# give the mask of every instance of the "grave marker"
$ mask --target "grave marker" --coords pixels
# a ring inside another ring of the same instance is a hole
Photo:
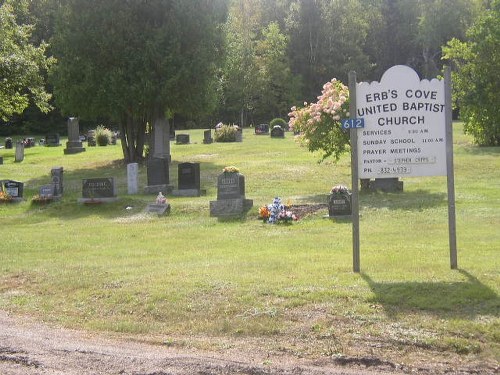
[[[211,130],[209,129],[204,131],[204,138],[203,143],[205,144],[209,144],[213,143],[213,139],[211,135]]]
[[[225,218],[240,217],[253,206],[253,200],[246,199],[245,194],[245,179],[243,175],[237,172],[232,173],[225,172],[218,176],[217,183],[217,201],[210,201],[210,216]]]
[[[68,130],[68,140],[66,144],[66,149],[64,150],[64,154],[74,154],[84,152],[85,150],[80,139],[79,128],[79,122],[78,118],[70,117],[67,122]]]
[[[127,180],[128,194],[137,194],[138,192],[138,163],[129,163],[127,166]]]
[[[49,147],[54,147],[61,146],[59,134],[50,134],[45,136],[45,145]]]
[[[2,191],[8,194],[14,199],[19,199],[23,198],[23,194],[24,184],[21,182],[16,181],[12,180],[3,180],[2,182],[1,180],[2,187]]]
[[[285,137],[285,133],[282,127],[278,125],[277,125],[273,127],[270,134],[271,138],[283,138]]]
[[[112,202],[117,200],[115,187],[115,183],[114,178],[90,178],[82,180],[82,198],[77,201],[84,203],[101,203]]]
[[[190,138],[189,134],[177,134],[176,137],[176,144],[189,144],[190,142]]]
[[[24,151],[25,147],[23,142],[19,141],[17,143],[16,141],[15,156],[15,162],[22,162],[24,159]]]
[[[149,194],[153,193],[156,194],[160,192],[170,193],[173,187],[169,183],[169,163],[167,158],[152,158],[147,161],[147,185],[145,188],[145,192]]]
[[[63,167],[55,167],[51,169],[52,186],[53,184],[54,188],[54,193],[52,194],[57,197],[62,196],[63,192]]]

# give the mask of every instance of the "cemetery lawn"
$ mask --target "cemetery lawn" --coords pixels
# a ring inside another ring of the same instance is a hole
[[[325,219],[327,195],[333,184],[350,185],[350,159],[347,154],[337,163],[317,163],[318,158],[297,145],[289,132],[283,140],[253,135],[253,129],[245,129],[242,143],[202,144],[203,130],[189,130],[191,145],[172,145],[171,185],[177,186],[177,163],[201,162],[201,187],[207,191],[202,197],[168,197],[172,207],[170,217],[146,216],[143,211],[154,195],[127,195],[126,167],[121,161],[121,146],[87,147],[84,153],[63,156],[64,146],[26,148],[24,162],[14,163],[14,150],[1,149],[0,178],[25,182],[24,202],[0,205],[0,309],[22,316],[27,314],[50,324],[95,332],[124,336],[165,345],[220,351],[236,350],[261,354],[262,361],[283,356],[327,359],[341,363],[363,364],[368,359],[380,359],[379,365],[418,372],[434,366],[435,373],[458,370],[489,374],[499,370],[500,347],[500,148],[476,147],[463,132],[462,123],[454,123],[454,148],[458,259],[459,270],[450,270],[448,239],[447,192],[446,177],[404,178],[404,193],[373,193],[360,195],[361,274],[352,272],[352,234],[350,221]],[[209,201],[216,199],[216,178],[227,165],[236,165],[245,176],[246,197],[254,200],[254,206],[242,220],[220,221],[209,216]],[[270,204],[276,195],[289,205],[314,205],[307,215],[291,225],[268,225],[257,219],[259,205]],[[119,202],[94,206],[78,204],[83,178],[114,177],[118,187]],[[31,205],[31,199],[42,185],[49,184],[51,167],[64,167],[64,193],[63,200],[45,205]],[[146,186],[146,167],[139,166],[139,187]]]

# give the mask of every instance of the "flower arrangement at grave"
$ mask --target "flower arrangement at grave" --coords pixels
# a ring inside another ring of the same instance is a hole
[[[341,82],[334,78],[323,86],[322,94],[317,97],[317,102],[308,104],[304,101],[304,107],[292,107],[289,116],[289,129],[297,134],[296,139],[303,145],[307,147],[310,152],[320,151],[322,153],[321,157],[321,161],[331,156],[336,160],[349,148],[349,132],[341,127],[341,119],[349,117],[349,92],[348,87]]]
[[[233,166],[227,166],[223,168],[223,173],[239,173],[239,169],[237,167]]]
[[[330,192],[330,194],[348,194],[349,192],[349,190],[346,186],[342,185],[336,185],[334,186],[333,186]]]
[[[159,192],[156,198],[156,204],[167,204],[167,198],[161,193],[163,192]]]
[[[12,202],[13,199],[11,195],[6,192],[2,191],[0,191],[0,203],[5,203]]]
[[[51,196],[42,196],[38,194],[37,194],[33,196],[31,201],[33,205],[34,204],[44,204],[49,203],[53,201],[53,197]]]
[[[272,224],[289,224],[293,222],[298,220],[298,216],[293,213],[286,205],[282,204],[280,197],[276,197],[271,204],[263,206],[259,208],[259,218],[264,222]]]

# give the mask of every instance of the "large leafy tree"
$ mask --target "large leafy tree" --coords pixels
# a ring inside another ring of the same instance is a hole
[[[51,108],[49,103],[50,95],[45,89],[45,81],[46,73],[54,59],[45,56],[47,44],[43,43],[36,45],[32,43],[31,38],[34,26],[23,22],[26,18],[28,7],[28,1],[22,0],[5,0],[0,7],[0,120],[7,121],[12,115],[22,113],[30,104],[30,100],[44,112],[48,112]]]
[[[462,42],[457,39],[450,41],[444,49],[444,58],[450,60],[455,64],[456,70],[453,74],[455,99],[460,109],[461,116],[465,123],[464,128],[466,133],[471,134],[478,144],[486,146],[500,146],[500,109],[498,96],[500,89],[500,0],[493,0],[490,9],[483,14],[467,32],[467,41]]]
[[[53,43],[54,51],[58,61],[53,74],[54,92],[57,104],[67,113],[87,119],[108,119],[119,126],[125,161],[130,162],[142,159],[146,124],[164,123],[165,113],[194,114],[212,109],[215,104],[213,98],[215,89],[214,78],[220,51],[221,38],[220,25],[224,20],[226,9],[224,0],[203,1],[161,0],[62,0]]]

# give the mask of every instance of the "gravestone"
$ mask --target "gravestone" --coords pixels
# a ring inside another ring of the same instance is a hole
[[[107,178],[91,178],[82,180],[82,198],[77,201],[85,203],[99,203],[112,202],[117,200],[115,187],[114,178],[111,177]]]
[[[170,129],[173,127],[169,125],[167,118],[161,117],[156,119],[153,125],[153,138],[152,151],[153,152],[149,151],[153,158],[165,158],[169,164],[171,159],[170,154]]]
[[[16,141],[15,156],[15,162],[22,162],[24,159],[24,151],[25,147],[23,142],[19,141],[17,143]]]
[[[97,145],[96,138],[96,134],[95,130],[89,130],[87,133],[87,145],[90,147],[94,147]]]
[[[45,145],[49,147],[53,147],[60,146],[60,139],[59,134],[50,134],[45,136]]]
[[[52,199],[54,196],[54,185],[52,184],[48,184],[50,185],[45,185],[41,186],[39,190],[39,194],[40,198],[45,199]]]
[[[328,203],[329,217],[349,216],[352,215],[351,197],[351,193],[346,191],[339,192],[331,193],[328,198]]]
[[[209,129],[204,131],[204,138],[203,143],[205,144],[209,144],[213,143],[213,139],[211,134],[211,130]]]
[[[179,144],[189,144],[190,142],[190,138],[189,134],[177,134],[176,137],[176,143]]]
[[[63,167],[55,167],[51,169],[51,174],[52,184],[54,188],[54,192],[53,195],[57,197],[58,197],[62,196],[63,192]]]
[[[163,192],[168,193],[172,191],[172,187],[169,183],[169,163],[167,158],[152,158],[147,161],[147,185],[145,188],[146,193],[155,193]]]
[[[260,124],[255,127],[255,133],[256,135],[260,135],[269,134],[269,124]]]
[[[238,127],[237,126],[237,130],[235,136],[235,142],[242,142],[243,140],[243,132],[242,128]]]
[[[35,138],[31,137],[29,137],[25,139],[24,142],[25,147],[30,148],[30,147],[34,147],[36,145],[35,140]]]
[[[182,163],[178,165],[178,190],[175,190],[171,193],[176,196],[201,196],[200,183],[200,163]]]
[[[138,192],[138,163],[131,163],[127,165],[127,180],[128,194],[137,194]]]
[[[84,152],[85,150],[80,139],[79,128],[79,122],[78,118],[72,117],[68,119],[68,140],[66,144],[66,149],[64,150],[64,154],[74,154]]]
[[[246,213],[253,205],[253,200],[246,199],[245,194],[245,179],[243,175],[239,173],[227,173],[225,172],[218,176],[217,185],[217,201],[210,201],[210,216],[221,218],[229,218],[240,217]]]
[[[285,137],[285,133],[282,127],[278,125],[277,125],[273,127],[271,131],[271,138],[283,138]]]
[[[2,191],[10,195],[14,200],[18,200],[23,198],[23,192],[24,184],[21,182],[16,181],[12,180],[3,180],[2,182],[1,180],[2,187]]]
[[[12,138],[8,137],[9,138],[5,138],[5,149],[12,149],[13,147],[13,143]]]
[[[156,198],[156,199],[155,203],[149,204],[146,207],[145,212],[148,213],[153,213],[159,215],[157,216],[162,216],[170,214],[170,210],[171,208],[166,198],[162,193],[163,192],[159,192]]]
[[[149,214],[157,214],[158,216],[162,216],[169,215],[170,213],[171,208],[170,204],[163,204],[151,203],[153,204],[148,204],[146,207],[145,212]]]

